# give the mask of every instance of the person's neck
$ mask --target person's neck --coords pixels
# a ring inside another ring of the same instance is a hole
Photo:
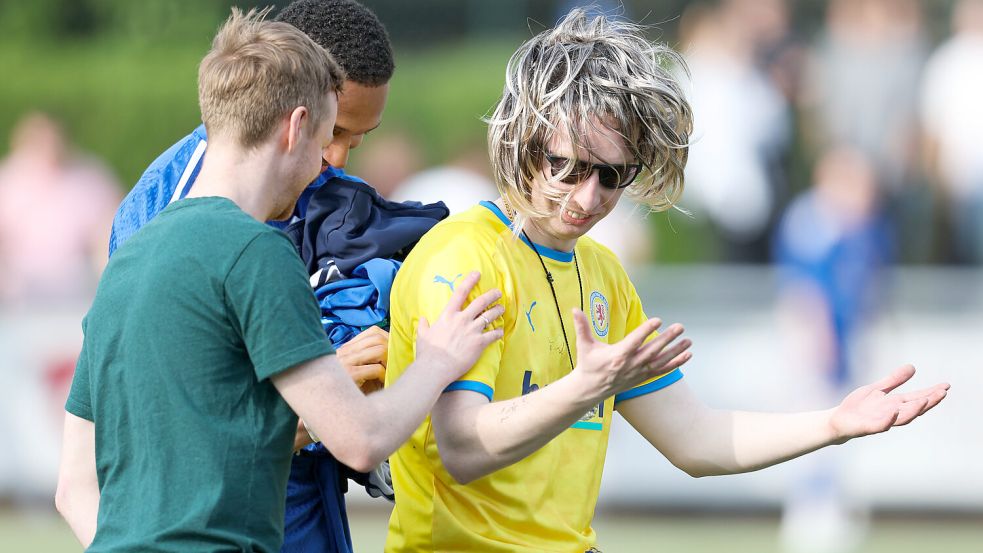
[[[218,143],[212,140],[209,144],[200,173],[187,197],[221,197],[231,200],[244,212],[261,222],[265,222],[275,215],[274,199],[277,194],[268,187],[278,182],[268,158],[262,150],[245,150],[239,147]]]
[[[523,225],[522,229],[527,235],[530,240],[536,244],[544,246],[558,251],[569,252],[574,250],[577,239],[561,239],[551,235],[541,229],[534,220],[527,218]],[[516,211],[504,198],[500,197],[494,203],[505,213],[509,220],[514,222],[516,218]]]

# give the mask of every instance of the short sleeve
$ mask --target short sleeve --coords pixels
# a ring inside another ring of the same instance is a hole
[[[615,406],[622,401],[651,393],[667,387],[681,379],[684,374],[677,368],[670,372],[651,379],[631,389],[625,391],[615,396]],[[641,301],[634,286],[628,282],[628,320],[625,333],[626,335],[638,327],[648,319],[642,307]],[[658,334],[653,334],[648,340],[652,339]]]
[[[263,380],[301,363],[334,352],[320,322],[320,312],[303,266],[293,246],[282,232],[270,229],[259,234],[244,248],[225,279],[225,295],[231,318],[242,338],[258,379]]]
[[[70,390],[64,409],[75,416],[94,422],[94,416],[91,404],[90,369],[87,356],[86,339],[84,338],[82,350],[79,355]],[[83,318],[82,327],[84,336],[86,335],[87,320]]]
[[[496,260],[495,240],[454,231],[457,225],[449,225],[439,229],[439,234],[428,238],[428,244],[423,248],[417,247],[397,276],[399,298],[414,298],[407,302],[399,300],[406,309],[402,323],[411,325],[406,327],[415,345],[415,332],[419,318],[424,317],[432,323],[437,320],[456,288],[469,273],[476,271],[481,273],[480,281],[468,296],[468,302],[488,291],[496,288],[503,292],[503,298],[499,301],[508,311],[510,303]],[[474,391],[492,399],[504,348],[503,340],[498,340],[487,348],[472,368],[460,379],[449,386],[445,391],[464,390]],[[499,329],[503,324],[500,318],[494,325]]]

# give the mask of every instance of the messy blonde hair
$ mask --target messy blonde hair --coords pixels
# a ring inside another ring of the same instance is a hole
[[[591,17],[579,7],[560,20],[556,27],[542,32],[520,46],[507,64],[504,92],[492,115],[487,118],[490,160],[500,194],[517,210],[517,227],[528,218],[552,216],[532,206],[531,187],[536,176],[543,174],[547,144],[558,132],[570,137],[575,147],[586,147],[580,138],[587,129],[603,125],[619,134],[644,171],[625,191],[630,197],[658,212],[673,206],[683,192],[683,175],[693,123],[691,109],[671,71],[674,66],[687,71],[681,56],[667,47],[650,43],[638,25],[602,16]],[[570,188],[555,185],[570,173],[570,167],[549,179],[545,196],[563,204],[571,193]]]
[[[212,47],[199,66],[199,102],[203,121],[210,136],[220,134],[230,136],[246,147],[255,146],[267,139],[280,118],[300,106],[307,107],[312,122],[309,132],[313,132],[328,106],[326,99],[328,92],[338,92],[344,79],[344,73],[328,52],[290,24],[264,20],[271,8],[245,13],[234,7],[231,15],[219,30],[212,43]]]

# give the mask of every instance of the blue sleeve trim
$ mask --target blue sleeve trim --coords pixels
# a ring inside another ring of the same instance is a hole
[[[485,200],[486,201],[480,201],[479,204],[492,212],[501,221],[508,227],[511,228],[512,225],[510,220],[508,218],[493,202]]]
[[[466,390],[479,393],[487,397],[489,401],[492,401],[494,390],[489,386],[481,382],[468,380],[461,380],[453,383],[444,389],[444,393],[452,391]]]
[[[621,393],[615,396],[615,405],[620,402],[626,400],[631,399],[657,391],[667,387],[683,378],[683,373],[677,368],[658,379],[648,383]]]
[[[564,251],[556,250],[540,244],[535,244],[531,242],[523,235],[521,239],[524,243],[540,255],[557,261],[568,263],[573,261],[574,251]],[[492,212],[504,224],[511,229],[513,224],[495,203],[488,201],[482,201],[478,204]]]

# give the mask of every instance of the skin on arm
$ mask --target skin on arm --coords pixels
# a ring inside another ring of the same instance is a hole
[[[420,318],[417,342],[417,358],[395,385],[367,396],[359,390],[334,355],[324,356],[299,365],[273,377],[272,381],[289,405],[310,427],[337,459],[357,471],[367,472],[384,460],[404,442],[424,419],[443,389],[469,369],[488,345],[502,337],[501,328],[485,332],[485,321],[495,321],[505,312],[503,306],[491,305],[502,296],[498,290],[488,291],[463,308],[466,298],[479,279],[478,273],[471,273],[458,286],[444,310],[431,327],[426,319]]]
[[[706,407],[683,380],[656,392],[621,402],[618,406],[618,412],[674,465],[694,477],[750,472],[789,460],[829,445],[844,443],[853,438],[887,431],[892,427],[905,425],[932,408],[943,400],[950,385],[942,383],[920,390],[906,393],[891,393],[914,375],[914,367],[904,365],[880,381],[859,388],[847,396],[839,406],[828,410],[796,413],[770,413],[718,410]]]
[[[63,434],[63,443],[55,502],[57,510],[68,523],[79,542],[86,548],[90,545],[96,533],[100,496],[96,466],[95,443],[95,426],[93,422],[66,412]]]
[[[649,342],[644,342],[662,323],[657,319],[649,319],[618,343],[610,345],[597,341],[592,335],[585,315],[578,310],[573,310],[577,341],[578,361],[575,370],[568,375],[536,391],[510,400],[491,402],[482,394],[462,390],[443,394],[434,407],[432,419],[441,459],[448,472],[459,482],[465,484],[523,459],[543,446],[580,418],[588,409],[605,399],[677,368],[690,359],[688,339],[677,340],[683,332],[682,325],[672,325],[665,332]]]
[[[382,389],[388,358],[388,347],[389,333],[378,327],[373,326],[356,335],[353,339],[340,347],[336,353],[338,361],[361,391],[366,394]],[[299,420],[294,445],[296,451],[314,442],[303,420]]]

